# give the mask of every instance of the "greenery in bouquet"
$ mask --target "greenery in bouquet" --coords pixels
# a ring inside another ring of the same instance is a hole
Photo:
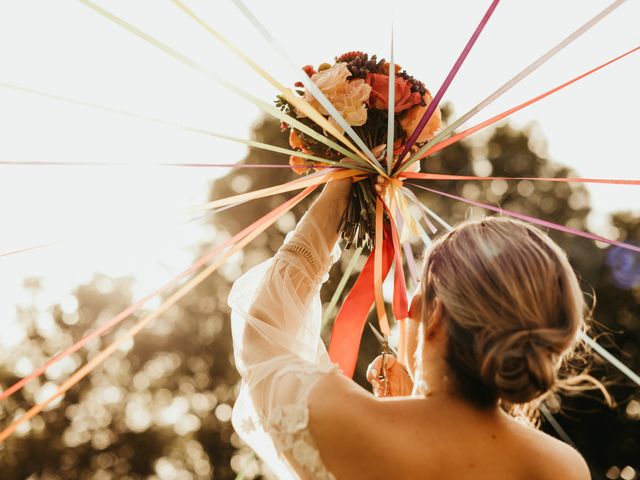
[[[309,64],[303,68],[306,73],[368,147],[381,165],[387,168],[387,145],[389,84],[391,63],[359,51],[352,51],[337,57],[333,64],[323,63],[317,69]],[[432,99],[431,93],[422,82],[414,78],[396,64],[395,72],[393,161],[397,161],[408,139],[418,124]],[[343,216],[342,231],[348,247],[353,244],[371,249],[375,235],[375,211],[376,193],[372,179],[356,182],[353,189],[351,201]],[[288,132],[290,147],[301,153],[352,166],[351,160],[345,159],[343,155],[286,123],[281,124],[283,132]],[[320,127],[280,96],[275,104],[286,113],[294,116],[310,128],[337,142],[338,140]],[[414,152],[433,137],[442,124],[440,110],[436,110],[410,150]],[[309,160],[292,154],[289,161],[294,172],[301,175],[329,166],[329,163]],[[327,118],[330,123],[342,132],[342,128],[304,86],[299,81],[295,84],[296,93]]]

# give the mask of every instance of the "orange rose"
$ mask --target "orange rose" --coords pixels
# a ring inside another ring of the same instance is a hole
[[[375,109],[386,110],[388,107],[389,76],[383,74],[369,73],[366,78],[366,82],[373,88],[369,100],[369,107]],[[407,80],[401,77],[395,77],[395,93],[394,112],[399,113],[421,103],[420,93],[411,91],[411,85]]]
[[[289,164],[293,167],[292,169],[296,174],[301,175],[305,174],[308,170],[308,166],[305,159],[300,157],[295,156],[291,155],[289,160]]]
[[[290,131],[289,140],[289,145],[294,149],[300,149],[304,148],[305,145],[297,134],[295,130],[291,129]]]
[[[406,133],[407,137],[414,131],[424,114],[432,100],[431,95],[427,92],[423,97],[426,104],[425,106],[417,105],[411,108],[400,121],[401,124]],[[419,143],[423,143],[434,137],[435,133],[441,126],[441,113],[438,107],[436,109],[415,142]]]

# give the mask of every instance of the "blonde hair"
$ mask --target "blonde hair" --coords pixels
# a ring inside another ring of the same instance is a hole
[[[427,251],[422,285],[423,319],[427,320],[435,298],[442,303],[448,340],[446,360],[454,375],[457,388],[466,399],[483,406],[495,405],[498,400],[511,404],[521,404],[532,401],[564,382],[575,390],[576,378],[560,381],[558,374],[563,358],[578,344],[580,334],[585,328],[585,302],[578,280],[562,249],[540,230],[522,222],[502,217],[488,217],[482,220],[467,221],[434,242]]]

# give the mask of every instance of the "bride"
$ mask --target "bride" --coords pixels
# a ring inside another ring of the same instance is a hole
[[[243,381],[233,415],[233,424],[240,437],[262,457],[279,478],[326,479],[590,479],[586,462],[573,448],[506,414],[505,409],[532,401],[561,383],[556,373],[563,357],[572,350],[584,325],[584,304],[578,281],[563,252],[545,234],[523,223],[497,217],[465,222],[433,243],[426,253],[420,292],[413,297],[408,320],[400,322],[404,341],[398,359],[387,359],[385,369],[379,357],[370,365],[368,373],[374,396],[345,376],[331,362],[320,337],[321,317],[320,288],[337,256],[338,226],[349,197],[350,179],[330,182],[273,258],[253,268],[236,281],[228,299],[232,312],[235,360]]]

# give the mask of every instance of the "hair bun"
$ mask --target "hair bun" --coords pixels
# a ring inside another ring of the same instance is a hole
[[[555,355],[544,342],[542,332],[535,330],[519,330],[505,335],[500,338],[492,338],[486,344],[491,347],[484,353],[481,363],[480,374],[484,384],[495,390],[499,397],[512,403],[524,403],[534,399],[554,386],[556,379],[556,363],[554,359]]]

